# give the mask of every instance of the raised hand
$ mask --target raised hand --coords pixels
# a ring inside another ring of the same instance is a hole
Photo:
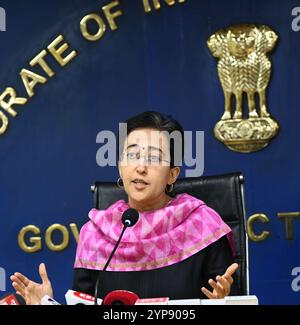
[[[228,267],[226,271],[222,276],[218,275],[215,282],[213,279],[209,279],[208,283],[213,289],[213,291],[210,291],[204,287],[201,288],[201,291],[210,299],[219,299],[229,295],[230,293],[231,285],[233,284],[233,280],[232,276],[236,271],[238,268],[238,263],[234,263]]]
[[[43,283],[40,284],[30,280],[22,274],[18,272],[14,273],[10,278],[13,286],[16,291],[16,293],[21,295],[25,300],[27,305],[33,305],[40,304],[42,298],[46,295],[53,297],[53,292],[52,287],[47,275],[45,264],[41,263],[39,266],[39,273]]]

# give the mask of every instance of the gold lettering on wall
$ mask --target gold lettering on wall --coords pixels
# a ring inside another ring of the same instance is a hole
[[[26,104],[27,100],[27,98],[19,97],[17,97],[15,89],[11,87],[9,87],[5,89],[5,90],[0,96],[0,106],[12,116],[15,117],[17,114],[17,112],[13,109],[12,108],[13,105],[22,105]]]
[[[80,24],[80,28],[82,36],[86,39],[90,41],[96,41],[102,38],[106,31],[106,26],[104,21],[98,13],[91,13],[82,18]],[[106,18],[110,28],[113,31],[117,29],[118,27],[116,23],[116,18],[123,14],[121,10],[119,9],[112,12],[113,9],[119,5],[119,1],[114,1],[109,4],[102,7],[103,12]],[[98,28],[97,32],[93,34],[88,30],[88,23],[90,23],[93,22],[97,24]]]
[[[286,238],[289,240],[292,240],[293,238],[293,223],[294,219],[299,219],[300,217],[300,212],[281,212],[277,213],[278,218],[283,219],[284,219],[285,223],[286,234]]]
[[[113,31],[117,29],[118,28],[115,21],[115,18],[122,15],[123,14],[121,10],[118,10],[114,12],[111,12],[111,8],[112,9],[119,5],[119,1],[114,1],[114,2],[102,7],[104,13],[111,29]]]
[[[77,244],[79,237],[79,231],[77,226],[74,222],[69,224],[70,232],[67,227],[61,224],[56,223],[51,225],[46,229],[44,237],[45,243],[48,249],[51,251],[57,252],[65,250],[68,246],[70,241],[70,234],[74,239]],[[40,228],[34,225],[28,225],[23,227],[20,231],[18,235],[18,244],[21,249],[27,253],[34,253],[42,250],[43,246],[42,239],[43,241],[43,236],[42,232]],[[54,243],[53,238],[53,233],[56,232],[62,237],[59,243]]]
[[[269,223],[269,218],[264,214],[255,214],[251,216],[250,216],[247,221],[247,232],[250,239],[256,242],[259,242],[265,240],[269,237],[270,233],[269,231],[263,231],[262,233],[258,234],[255,233],[253,227],[254,229],[253,224],[257,221],[259,221],[265,224],[265,223]]]
[[[49,77],[51,77],[55,75],[54,71],[51,69],[45,60],[45,56],[47,56],[47,52],[46,50],[42,50],[37,56],[30,61],[30,66],[34,67],[34,66],[38,65],[42,68],[44,72],[46,72]]]
[[[81,32],[83,36],[86,40],[92,41],[96,41],[102,38],[106,30],[106,26],[104,22],[100,16],[95,13],[93,13],[86,16],[81,20],[80,25]],[[88,30],[87,26],[88,22],[90,22],[93,21],[98,25],[98,30],[95,34],[91,34]]]
[[[26,69],[22,69],[20,73],[21,78],[25,87],[27,93],[29,97],[32,97],[34,94],[34,87],[35,87],[37,83],[39,83],[43,84],[47,82],[47,79],[44,77],[31,71]]]
[[[79,231],[77,225],[75,223],[71,223],[70,226],[70,228],[77,244],[78,241],[79,239]]]
[[[0,131],[0,135],[4,133],[6,130],[8,126],[8,119],[4,113],[0,111],[0,118],[1,122]]]
[[[52,251],[61,251],[65,249],[68,246],[69,242],[69,235],[68,231],[66,227],[60,224],[54,224],[47,228],[45,237],[45,241],[48,248]],[[53,240],[52,239],[52,234],[55,230],[56,231],[60,232],[62,236],[62,240],[60,244],[54,244]]]
[[[29,243],[33,244],[32,245],[28,245],[25,241],[25,237],[28,233],[32,233],[36,235],[40,235],[40,229],[37,227],[33,225],[29,225],[27,226],[22,228],[18,236],[18,243],[20,248],[24,251],[28,253],[33,253],[38,251],[41,250],[42,245],[41,244],[41,237],[39,236],[30,237],[29,239]]]
[[[150,2],[152,2],[153,6],[153,7],[155,10],[159,10],[161,7],[160,0],[143,0],[144,10],[147,13],[151,12],[152,10]],[[169,6],[173,6],[176,2],[176,0],[164,0],[165,3]],[[183,3],[187,0],[177,0],[178,3]]]
[[[16,90],[12,87],[8,87],[0,95],[0,107],[10,115],[15,118],[18,114],[18,113],[13,106],[18,105],[25,105],[31,97],[35,95],[34,87],[39,83],[44,85],[48,80],[47,78],[33,71],[23,68],[20,72],[20,76],[27,94],[28,98],[17,96]],[[74,50],[67,54],[65,53],[70,46],[66,43],[60,44],[64,39],[63,35],[59,35],[48,47],[50,53],[59,64],[63,67],[71,61],[78,53]],[[49,78],[56,74],[46,61],[46,57],[49,53],[45,50],[40,51],[29,63],[31,67],[39,66],[46,73]],[[0,111],[0,135],[4,133],[8,128],[9,122],[7,115],[3,112]]]
[[[34,71],[24,68],[19,72],[28,98],[17,96],[16,91],[13,87],[8,87],[0,95],[0,109],[4,110],[0,112],[0,135],[4,134],[7,130],[9,125],[9,118],[7,113],[13,117],[16,117],[18,113],[13,108],[14,105],[25,105],[31,97],[35,95],[34,87],[38,84],[45,84],[48,80],[46,77]],[[32,67],[37,67],[42,69],[46,73],[47,77],[53,77],[56,74],[47,61],[47,56],[49,52],[62,68],[66,65],[77,56],[77,52],[73,50],[68,53],[66,53],[69,48],[69,44],[65,42],[63,44],[64,39],[63,35],[58,35],[47,47],[47,49],[43,49],[28,63]],[[82,18],[80,22],[80,30],[83,37],[87,40],[92,41],[96,41],[102,38],[106,30],[106,26],[104,20],[96,13],[92,13]],[[116,18],[124,14],[118,6],[120,5],[119,0],[115,0],[102,7],[102,14],[104,15],[111,30],[115,31],[118,27]],[[160,10],[162,1],[158,0],[143,0],[144,11],[148,13],[152,11],[152,5],[155,10]],[[89,31],[87,26],[88,22],[95,22],[98,26],[97,32],[93,34]],[[172,6],[178,3],[183,3],[187,0],[163,0],[168,6]]]
[[[63,57],[64,52],[69,48],[69,47],[68,43],[64,43],[59,47],[57,49],[57,47],[64,39],[63,35],[60,35],[47,47],[49,51],[59,64],[63,67],[71,61],[77,54],[78,53],[74,50],[70,52],[67,56]]]

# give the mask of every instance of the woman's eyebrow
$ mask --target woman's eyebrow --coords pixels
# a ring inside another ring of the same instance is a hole
[[[156,150],[160,152],[160,153],[164,153],[163,152],[160,148],[153,146],[148,146],[148,150]],[[136,144],[132,144],[128,145],[126,149],[128,149],[133,148],[140,147],[140,145]]]
[[[135,147],[139,147],[139,145],[137,144],[132,144],[128,145],[126,149],[127,149]]]
[[[160,152],[160,153],[164,153],[163,152],[160,148],[154,146],[150,146],[149,145],[148,150],[156,150]]]

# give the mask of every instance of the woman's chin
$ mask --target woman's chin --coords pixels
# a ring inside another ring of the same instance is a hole
[[[128,194],[129,198],[130,196],[131,201],[133,201],[137,203],[143,203],[148,201],[149,199],[149,195],[143,191],[134,191]]]

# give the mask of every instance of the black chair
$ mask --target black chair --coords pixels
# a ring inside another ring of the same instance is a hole
[[[233,232],[236,256],[235,261],[239,264],[239,268],[236,274],[236,280],[235,287],[236,295],[249,295],[248,255],[248,239],[246,231],[244,196],[243,186],[244,180],[242,173],[237,172],[223,175],[178,179],[174,185],[173,195],[184,192],[202,200],[209,206],[219,213],[222,218],[231,228]],[[125,191],[121,188],[117,187],[116,183],[108,182],[96,182],[91,188],[93,195],[93,200],[94,208],[101,210],[106,208],[119,199],[128,200]]]

